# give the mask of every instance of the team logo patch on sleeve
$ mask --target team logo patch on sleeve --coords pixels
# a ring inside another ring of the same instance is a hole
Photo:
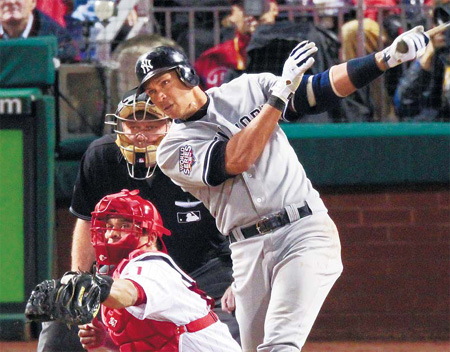
[[[190,145],[187,145],[180,147],[179,154],[179,171],[185,175],[190,175],[192,171],[192,168],[196,161],[193,151],[192,147]]]

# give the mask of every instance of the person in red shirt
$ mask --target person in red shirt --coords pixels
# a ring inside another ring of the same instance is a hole
[[[64,16],[66,15],[68,5],[73,8],[73,1],[61,0],[37,0],[36,8],[41,11],[50,17],[54,20],[60,25],[65,28],[66,24]]]
[[[235,35],[233,39],[225,41],[203,52],[196,61],[194,65],[196,71],[200,78],[200,85],[203,89],[207,89],[220,86],[229,72],[236,70],[240,71],[245,69],[246,63],[246,49],[250,41],[252,35],[258,24],[269,24],[274,23],[279,11],[277,1],[270,1],[269,8],[258,20],[254,17],[245,15],[244,10],[243,0],[230,0],[231,6],[231,13],[228,19],[236,29]]]

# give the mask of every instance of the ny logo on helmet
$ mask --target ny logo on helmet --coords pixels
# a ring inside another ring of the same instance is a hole
[[[141,63],[141,68],[144,73],[145,74],[146,74],[151,70],[153,69],[153,65],[151,64],[151,60],[147,59],[144,59]]]

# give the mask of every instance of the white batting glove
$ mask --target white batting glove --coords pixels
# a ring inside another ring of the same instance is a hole
[[[424,31],[424,26],[416,26],[416,27],[402,34],[395,39],[391,45],[383,50],[383,59],[389,68],[391,68],[405,62],[410,61],[419,57],[425,52],[426,47],[430,40],[429,36]]]
[[[289,57],[286,61],[283,68],[282,76],[275,85],[272,90],[272,95],[273,95],[281,99],[285,104],[292,97],[299,85],[305,72],[310,68],[311,68],[315,61],[312,55],[317,52],[318,49],[314,42],[304,41],[296,46],[291,52]]]

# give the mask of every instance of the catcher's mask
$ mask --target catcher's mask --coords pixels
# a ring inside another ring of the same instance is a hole
[[[144,93],[136,96],[136,88],[126,93],[119,104],[115,114],[107,114],[105,117],[105,124],[113,126],[113,130],[117,135],[116,142],[127,163],[127,169],[130,176],[135,179],[141,180],[149,178],[153,175],[156,164],[156,153],[157,147],[168,131],[170,124],[170,120],[168,116],[164,115],[162,111],[152,104],[148,96]],[[139,146],[132,140],[136,140],[139,136],[145,140],[149,136],[155,137],[152,142],[147,143],[143,146]],[[165,121],[164,126],[154,126],[148,131],[148,125],[152,125],[151,121],[161,121]],[[135,125],[135,131],[127,127],[127,123]]]
[[[164,46],[159,46],[140,56],[137,61],[135,67],[135,71],[139,82],[138,93],[144,92],[145,83],[155,76],[168,71],[175,69],[180,79],[187,87],[191,88],[197,86],[199,83],[199,77],[196,73],[188,58],[182,51],[172,47]]]
[[[155,234],[163,252],[167,253],[167,250],[162,239],[163,234],[170,236],[171,232],[163,226],[162,220],[160,214],[152,203],[138,196],[139,190],[130,191],[125,189],[118,193],[106,196],[99,201],[92,213],[91,224],[91,241],[95,250],[98,269],[103,266],[110,268],[117,265],[121,260],[126,258],[131,251],[139,249],[149,244],[151,238],[150,234]],[[112,229],[110,223],[110,219],[121,219],[128,225],[118,229]],[[109,243],[107,237],[108,231],[118,231],[121,235],[119,240],[115,242]],[[144,243],[140,243],[140,238],[148,234],[148,240]]]

